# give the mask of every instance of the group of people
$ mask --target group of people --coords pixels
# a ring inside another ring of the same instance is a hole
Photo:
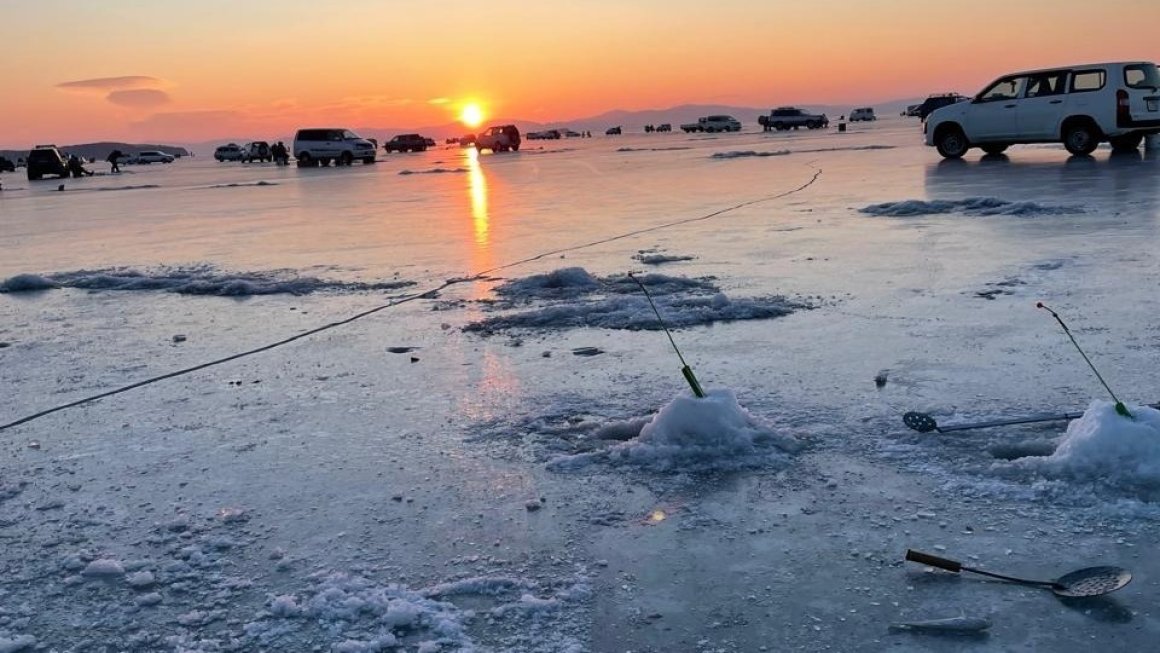
[[[274,162],[279,165],[289,165],[289,153],[288,148],[280,141],[271,146],[271,156]]]

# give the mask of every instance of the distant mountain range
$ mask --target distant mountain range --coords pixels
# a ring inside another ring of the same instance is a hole
[[[175,145],[143,144],[134,144],[119,142],[98,142],[96,143],[77,144],[58,146],[59,150],[66,155],[75,155],[84,159],[95,159],[102,162],[113,150],[118,149],[127,155],[131,155],[141,151],[158,150],[178,156],[190,156],[190,151],[184,147]],[[0,150],[0,155],[14,162],[18,159],[28,156],[28,150]]]
[[[695,122],[698,117],[715,114],[733,115],[748,128],[754,128],[758,116],[767,115],[774,106],[754,107],[708,104],[685,104],[664,109],[634,110],[614,110],[583,118],[545,122],[508,117],[489,119],[488,125],[516,124],[523,132],[558,128],[602,134],[610,127],[621,126],[626,133],[642,131],[645,125],[669,123],[677,130],[681,123]],[[82,157],[103,160],[114,148],[129,153],[154,149],[176,154],[187,155],[191,152],[206,156],[211,155],[217,146],[231,142],[242,144],[254,140],[284,141],[288,146],[293,139],[293,133],[284,135],[256,134],[174,145],[135,144],[108,142],[63,146],[62,150]],[[356,126],[353,130],[365,137],[377,139],[380,144],[396,135],[406,133],[417,133],[439,140],[461,136],[471,131],[456,121],[437,125],[390,127]],[[908,98],[860,106],[873,106],[879,116],[895,115],[910,105],[919,103],[925,98]],[[826,113],[832,120],[850,113],[856,105],[821,105],[804,103],[796,105],[800,108]],[[13,159],[26,156],[27,151],[0,151],[0,155]]]

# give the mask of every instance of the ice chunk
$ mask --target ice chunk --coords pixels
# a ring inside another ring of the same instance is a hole
[[[19,635],[12,638],[0,638],[0,653],[15,653],[32,649],[36,645],[37,641],[35,637],[28,635]]]
[[[878,216],[906,217],[953,213],[961,213],[974,216],[990,216],[995,215],[1024,216],[1075,214],[1085,212],[1081,207],[1045,205],[1028,201],[1008,201],[991,197],[972,197],[961,200],[908,200],[870,205],[860,209],[861,213]]]
[[[112,559],[98,559],[89,563],[80,574],[83,576],[93,578],[109,578],[123,575],[125,572],[124,568],[119,561]]]
[[[19,274],[0,282],[0,293],[13,293],[39,291],[60,288],[59,284],[45,277],[34,274]]]

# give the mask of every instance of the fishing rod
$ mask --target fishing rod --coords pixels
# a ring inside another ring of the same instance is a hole
[[[691,388],[695,396],[703,399],[706,395],[690,366],[686,362],[673,337],[645,285],[630,272],[626,275],[631,279],[640,287],[653,311],[658,318],[658,322],[668,338],[682,365],[681,372],[684,377]]]

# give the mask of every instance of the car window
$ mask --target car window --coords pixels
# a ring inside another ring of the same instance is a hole
[[[1160,90],[1160,72],[1155,64],[1135,64],[1124,67],[1124,76],[1125,84],[1131,88],[1144,88],[1156,90]]]
[[[1095,70],[1079,71],[1073,74],[1071,89],[1072,93],[1097,91],[1103,88],[1106,82],[1106,73],[1103,69]]]
[[[1023,76],[1005,78],[1000,80],[979,94],[978,99],[981,102],[989,102],[1011,100],[1018,98],[1022,93],[1028,79]]]
[[[348,130],[343,130],[341,133],[341,138],[345,140],[356,140],[361,138],[358,135]]]
[[[1066,79],[1066,73],[1062,72],[1049,73],[1033,75],[1029,78],[1025,95],[1028,98],[1057,95],[1063,93],[1065,89]]]

